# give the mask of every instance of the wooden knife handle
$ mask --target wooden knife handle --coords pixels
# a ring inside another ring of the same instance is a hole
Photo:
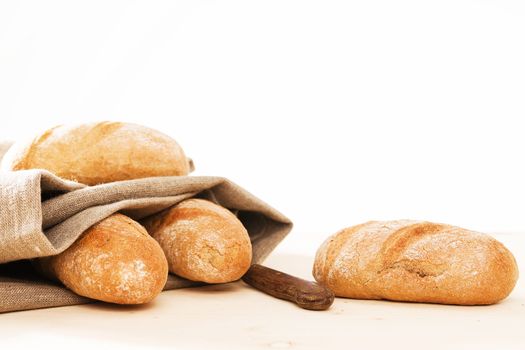
[[[251,286],[263,292],[278,298],[293,302],[302,308],[310,310],[324,310],[329,308],[334,300],[334,293],[329,289],[315,282],[307,281],[267,267],[254,263],[242,278],[242,280]]]

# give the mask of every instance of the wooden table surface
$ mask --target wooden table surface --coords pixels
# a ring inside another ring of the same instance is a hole
[[[522,278],[509,298],[497,305],[469,307],[378,301],[366,301],[337,298],[329,311],[306,311],[290,303],[272,298],[253,289],[242,282],[164,292],[150,305],[127,307],[99,303],[77,306],[0,314],[0,343],[3,349],[18,349],[35,347],[39,349],[137,349],[165,348],[218,349],[325,349],[393,349],[516,349],[525,350],[525,286]],[[264,263],[269,266],[310,279],[313,256],[312,246],[319,244],[315,239],[301,246],[311,254],[299,254],[298,242],[308,240],[310,236],[293,233]],[[525,234],[503,234],[496,236],[513,251],[523,272],[525,259]]]

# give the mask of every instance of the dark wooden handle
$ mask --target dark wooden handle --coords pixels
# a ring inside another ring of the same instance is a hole
[[[290,301],[295,303],[302,308],[310,310],[324,310],[329,308],[334,300],[334,293],[329,289],[315,282],[307,281],[261,265],[253,264],[242,278],[242,280],[251,286],[263,292],[278,298]]]

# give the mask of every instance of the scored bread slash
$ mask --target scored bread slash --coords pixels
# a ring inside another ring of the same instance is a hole
[[[293,302],[302,308],[310,310],[326,310],[331,306],[334,300],[334,293],[329,289],[317,283],[298,278],[276,270],[254,263],[242,278],[242,280],[251,286],[265,293],[275,297]]]

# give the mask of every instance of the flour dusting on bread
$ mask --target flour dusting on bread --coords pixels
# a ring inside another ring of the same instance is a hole
[[[397,221],[374,221],[342,230],[324,242],[317,252],[313,272],[315,279],[331,288],[339,296],[364,299],[377,299],[471,305],[496,303],[509,295],[515,285],[518,275],[517,265],[513,256],[502,244],[488,235],[448,225],[420,221],[401,220]]]

